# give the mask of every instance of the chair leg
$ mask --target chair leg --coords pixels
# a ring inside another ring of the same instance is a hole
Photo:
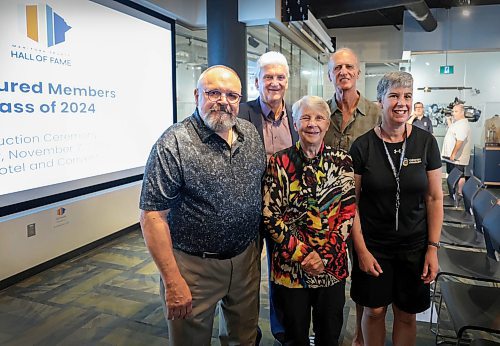
[[[442,302],[443,300],[441,295],[439,298],[439,304],[437,312],[436,329],[435,333],[436,337],[436,346],[439,342],[439,336],[440,338],[439,331],[439,325],[441,309],[442,305]]]
[[[465,336],[465,332],[467,329],[467,327],[461,327],[457,334],[457,338],[456,345],[459,346],[464,345],[468,345],[470,344],[472,340],[470,338],[466,337],[463,336]]]
[[[433,320],[434,308],[436,305],[437,285],[437,277],[432,288],[431,305],[431,314],[429,323],[430,329],[430,331],[434,334],[438,333],[437,332],[436,329],[433,328]]]

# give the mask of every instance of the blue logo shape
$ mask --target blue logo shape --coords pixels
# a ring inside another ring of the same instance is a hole
[[[71,28],[62,17],[55,13],[49,5],[45,5],[45,17],[40,14],[43,10],[43,5],[26,5],[26,14],[27,36],[37,42],[39,42],[39,27],[42,31],[44,26],[46,29],[47,46],[50,47],[65,41],[65,33]],[[46,18],[45,24],[44,22],[44,18]]]

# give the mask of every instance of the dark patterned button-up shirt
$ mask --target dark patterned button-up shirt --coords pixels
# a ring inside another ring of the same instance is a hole
[[[140,205],[141,210],[170,210],[167,218],[174,248],[190,253],[209,252],[223,254],[237,254],[243,251],[258,235],[261,218],[261,181],[265,171],[266,157],[262,142],[254,126],[247,121],[238,118],[234,128],[237,138],[230,148],[228,143],[205,125],[196,111],[193,115],[167,129],[152,148],[145,170]]]
[[[324,145],[316,157],[311,159],[305,156],[300,146],[300,141],[293,146],[271,156],[264,181],[263,193],[264,203],[263,207],[264,227],[275,243],[272,254],[271,277],[274,283],[293,288],[306,288],[329,287],[349,276],[345,241],[350,233],[356,208],[355,203],[354,175],[351,158],[344,150],[336,150]],[[309,276],[302,268],[300,264],[314,249],[322,259],[326,270],[318,276]]]

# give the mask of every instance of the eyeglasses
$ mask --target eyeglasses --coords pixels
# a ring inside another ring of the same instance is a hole
[[[234,92],[222,93],[221,91],[217,90],[207,90],[209,91],[204,91],[210,101],[215,102],[219,101],[222,97],[223,94],[226,98],[227,102],[232,104],[236,103],[241,99],[242,95],[239,94]]]

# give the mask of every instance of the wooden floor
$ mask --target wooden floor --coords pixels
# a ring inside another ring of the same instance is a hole
[[[168,345],[168,334],[159,300],[158,289],[159,276],[146,248],[139,229],[72,260],[56,266],[0,292],[0,345]],[[260,323],[264,335],[261,345],[273,345],[274,341],[269,330],[268,285],[265,258],[263,258]],[[351,344],[354,321],[354,303],[348,298],[344,311],[345,319],[341,341],[342,346]],[[418,338],[417,345],[435,345],[434,336],[429,330],[428,323],[418,322]],[[213,338],[213,345],[219,344],[216,338]],[[347,284],[346,296],[350,297]],[[387,345],[393,344],[388,340]],[[390,320],[388,326],[390,334]]]

